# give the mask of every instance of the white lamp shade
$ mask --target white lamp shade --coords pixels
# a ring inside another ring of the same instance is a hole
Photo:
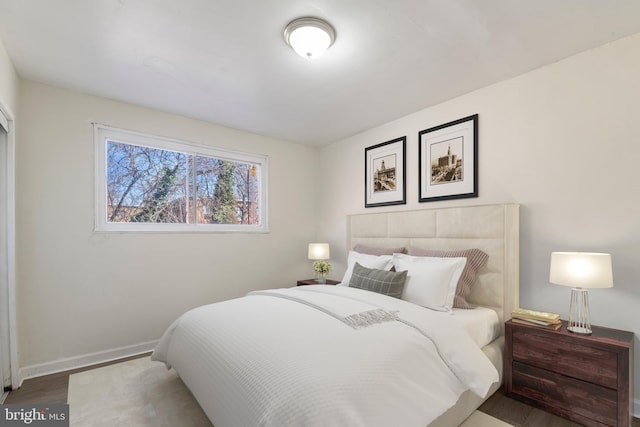
[[[308,246],[308,259],[313,260],[326,260],[330,258],[330,249],[328,243],[310,243]]]
[[[609,288],[613,287],[613,280],[611,254],[601,253],[571,252],[554,252],[551,254],[550,273],[549,281],[554,284],[579,288]]]

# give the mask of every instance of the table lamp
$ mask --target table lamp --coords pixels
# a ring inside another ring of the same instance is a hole
[[[308,259],[314,261],[314,271],[320,276],[315,280],[319,283],[324,283],[326,279],[324,277],[330,268],[331,268],[329,263],[321,263],[324,265],[321,266],[323,271],[319,271],[316,267],[318,261],[327,261],[330,257],[330,249],[328,243],[310,243],[308,246]]]
[[[575,333],[588,334],[592,333],[590,322],[588,296],[588,288],[609,288],[613,287],[611,255],[603,253],[569,252],[553,252],[551,256],[549,281],[554,284],[572,287],[568,330]]]

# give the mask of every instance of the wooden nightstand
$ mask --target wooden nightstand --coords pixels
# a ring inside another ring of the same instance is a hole
[[[566,321],[558,332],[508,321],[505,325],[505,361],[504,378],[506,395],[526,403],[587,426],[630,426],[631,420],[630,410],[633,393],[632,379],[633,351],[633,333],[625,331],[593,326],[591,335],[574,334],[566,330]]]
[[[298,280],[297,282],[297,286],[310,285],[317,285],[316,279],[307,279],[305,280]],[[326,285],[336,285],[341,282],[333,280],[329,279],[326,279]]]

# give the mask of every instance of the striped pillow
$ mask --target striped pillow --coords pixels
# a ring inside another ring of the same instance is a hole
[[[477,271],[485,264],[489,256],[481,250],[476,248],[472,249],[456,250],[445,251],[437,250],[424,249],[413,247],[408,247],[408,254],[414,256],[439,257],[464,257],[468,259],[457,285],[453,306],[454,308],[471,309],[475,307],[466,300],[471,292],[475,279]]]
[[[402,295],[407,275],[407,271],[399,272],[393,272],[385,270],[373,269],[367,268],[362,266],[356,262],[353,269],[352,275],[350,280],[349,287],[358,288],[375,292],[397,298],[400,298]]]

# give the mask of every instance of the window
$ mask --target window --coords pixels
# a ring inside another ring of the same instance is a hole
[[[94,133],[96,148],[96,231],[231,231],[268,232],[266,195],[267,157],[263,156],[229,151],[117,129],[95,124]]]

